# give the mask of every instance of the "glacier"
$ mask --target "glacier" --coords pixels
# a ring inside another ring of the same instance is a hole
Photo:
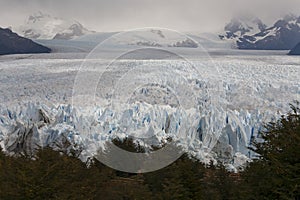
[[[215,67],[211,66],[211,62],[187,53],[195,66],[202,66],[201,80],[191,76],[188,82],[196,95],[204,104],[200,106],[196,104],[187,109],[182,109],[166,89],[161,87],[157,89],[158,85],[148,85],[137,90],[132,100],[121,106],[111,106],[103,96],[97,96],[100,104],[89,109],[72,106],[72,90],[76,76],[85,55],[77,54],[72,54],[72,58],[67,54],[5,56],[1,58],[0,67],[1,74],[0,83],[0,140],[1,148],[11,153],[23,150],[34,152],[35,147],[51,145],[56,148],[66,140],[71,144],[68,148],[79,152],[79,158],[85,161],[98,153],[99,149],[105,149],[106,143],[116,136],[122,138],[132,135],[136,137],[145,144],[159,145],[166,142],[171,137],[184,151],[206,163],[221,161],[231,170],[236,170],[256,155],[247,149],[253,139],[259,138],[258,132],[262,130],[264,123],[275,120],[289,110],[289,103],[299,99],[300,89],[299,77],[300,73],[299,57],[288,57],[284,55],[271,55],[258,53],[254,55],[230,55],[224,56],[212,55]],[[116,61],[117,66],[149,65],[154,64],[165,66],[174,66],[180,68],[181,63],[176,60],[129,60]],[[108,60],[97,60],[98,64],[107,65]],[[109,91],[109,87],[98,87],[99,91]],[[107,78],[103,81],[110,81],[111,73],[107,73]],[[121,69],[112,74],[124,73]],[[149,96],[157,97],[149,100]],[[145,72],[143,78],[148,78]],[[165,98],[159,97],[166,94]]]
[[[1,129],[0,136],[1,146],[5,151],[17,153],[24,150],[29,153],[33,152],[38,146],[43,147],[49,145],[57,148],[56,144],[66,138],[71,144],[70,148],[76,150],[81,149],[80,154],[80,158],[84,161],[96,155],[99,149],[105,149],[105,143],[117,137],[122,139],[130,135],[138,138],[144,142],[158,146],[169,138],[176,140],[182,149],[202,161],[208,163],[212,160],[222,160],[225,164],[234,165],[231,167],[239,167],[242,163],[235,161],[244,157],[248,159],[252,156],[247,148],[249,146],[251,138],[257,137],[257,133],[261,128],[263,113],[250,113],[246,111],[232,112],[212,108],[205,113],[199,113],[195,116],[192,116],[179,110],[166,106],[164,108],[144,103],[133,104],[131,108],[126,109],[121,113],[117,113],[107,108],[95,108],[92,112],[86,113],[73,108],[69,105],[61,105],[57,107],[49,107],[42,104],[34,104],[30,103],[12,111],[6,108],[1,108],[0,129]],[[185,130],[184,135],[179,135],[179,129]],[[193,120],[186,120],[189,118]]]

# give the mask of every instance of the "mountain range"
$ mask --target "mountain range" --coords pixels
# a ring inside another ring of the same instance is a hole
[[[241,16],[233,18],[224,28],[224,32],[218,37],[229,44],[232,42],[232,47],[239,49],[268,50],[289,50],[294,49],[289,53],[292,55],[297,53],[299,46],[295,46],[300,42],[300,17],[293,15],[288,15],[278,20],[272,25],[266,25],[260,18],[249,16]],[[39,41],[43,44],[43,41],[57,40],[68,40],[96,42],[101,42],[116,33],[97,33],[86,28],[80,23],[74,20],[60,18],[40,12],[38,12],[28,17],[27,21],[22,25],[18,27],[14,27],[15,32],[24,37],[27,38]],[[183,47],[196,48],[199,46],[191,39],[183,35],[171,33],[172,32],[162,29],[153,29],[146,31],[135,31],[123,34],[119,34],[118,39],[121,41],[114,41],[115,44],[144,46],[153,47]]]
[[[244,36],[245,35],[251,35],[264,30],[266,29],[267,25],[266,25],[258,18],[250,16],[241,16],[237,17],[234,17],[224,28],[225,34],[222,34],[218,36],[222,39],[237,39]]]
[[[34,39],[61,39],[68,40],[72,39],[88,34],[94,33],[94,31],[91,31],[86,28],[80,23],[74,20],[69,20],[53,16],[49,14],[41,13],[43,12],[38,12],[28,17],[28,18],[24,25],[22,25],[16,28],[16,32],[23,36],[27,38]]]
[[[99,41],[103,41],[103,38],[107,38],[106,35],[109,37],[118,32],[112,33],[96,33],[95,31],[91,31],[86,28],[80,23],[76,21],[68,19],[64,19],[40,12],[34,14],[29,16],[25,24],[20,26],[15,29],[19,34],[27,38],[38,40],[65,40],[88,41],[92,42]],[[120,41],[116,41],[116,44],[127,45],[132,45],[154,47],[179,47],[196,48],[199,46],[193,40],[178,33],[175,34],[170,31],[157,29],[152,29],[147,31],[131,31],[127,34],[128,33],[120,34],[125,38],[120,38]]]
[[[100,43],[104,41],[105,44],[111,46],[133,46],[156,47],[171,47],[194,48],[198,47],[198,43],[188,36],[184,34],[166,29],[162,28],[142,28],[144,29],[139,29],[128,31],[121,32],[101,33],[97,33],[83,36],[73,40],[76,41],[86,41]],[[116,35],[113,37],[111,36]]]
[[[272,26],[268,27],[260,20],[256,18],[252,19],[234,19],[228,24],[224,28],[226,34],[220,35],[220,38],[224,40],[233,40],[235,45],[239,49],[246,49],[269,50],[289,50],[296,46],[300,41],[300,17],[293,15],[288,15],[283,18],[276,21]]]

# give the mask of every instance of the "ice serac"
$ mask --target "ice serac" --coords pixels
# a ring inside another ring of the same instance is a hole
[[[72,145],[64,147],[69,151],[75,151],[79,152],[79,157],[84,161],[96,154],[98,150],[105,150],[105,143],[116,137],[123,138],[130,135],[142,139],[146,147],[152,145],[160,145],[166,142],[169,137],[173,138],[182,149],[204,162],[208,163],[212,161],[220,160],[224,163],[231,169],[236,169],[251,158],[251,152],[247,149],[251,139],[255,138],[261,127],[262,119],[265,114],[257,112],[222,110],[224,109],[211,107],[203,113],[199,112],[186,111],[168,106],[151,105],[146,103],[135,102],[121,110],[116,111],[111,108],[102,108],[98,107],[88,111],[78,108],[74,108],[69,105],[61,105],[57,107],[49,107],[38,103],[25,105],[12,110],[2,107],[0,110],[0,141],[1,147],[6,151],[11,152],[15,152],[25,151],[29,153],[33,153],[37,146],[51,146],[54,148],[60,148],[58,144],[64,144],[64,139]]]

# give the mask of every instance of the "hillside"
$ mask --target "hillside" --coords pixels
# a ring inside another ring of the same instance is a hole
[[[21,37],[17,34],[13,32],[10,29],[6,29],[0,28],[0,55],[11,54],[16,54],[35,53],[47,53],[51,52],[51,49],[49,48],[36,43],[29,39],[22,37]]]

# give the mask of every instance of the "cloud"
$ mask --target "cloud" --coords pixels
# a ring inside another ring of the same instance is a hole
[[[300,13],[300,0],[217,0],[119,0],[47,0],[0,0],[0,9],[2,17],[0,19],[0,26],[17,26],[23,23],[28,16],[35,12],[40,11],[61,17],[74,19],[79,21],[91,29],[99,31],[113,31],[152,26],[169,28],[184,31],[211,31],[220,30],[231,17],[237,14],[244,13],[251,13],[260,17],[267,21],[272,22],[276,18],[287,13]]]

